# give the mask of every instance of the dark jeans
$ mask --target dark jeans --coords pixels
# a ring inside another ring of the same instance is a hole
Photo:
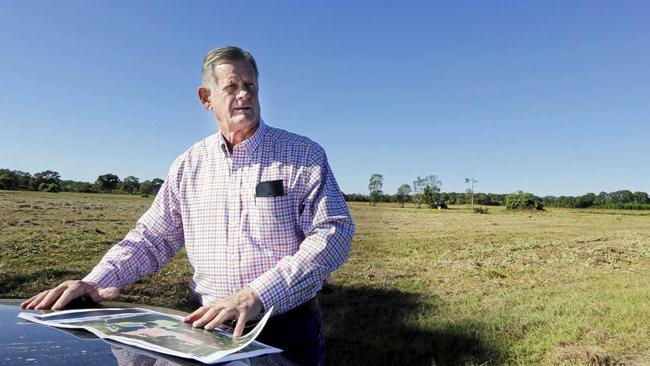
[[[315,298],[308,302],[286,313],[270,318],[264,329],[257,339],[261,342],[281,349],[285,352],[281,354],[288,359],[302,366],[321,366],[325,364],[325,345],[324,332],[322,322],[322,314],[318,305],[318,300]]]

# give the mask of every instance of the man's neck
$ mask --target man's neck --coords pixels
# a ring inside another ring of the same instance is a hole
[[[242,129],[235,131],[228,131],[224,129],[220,129],[220,132],[222,135],[230,153],[232,153],[234,146],[244,141],[252,136],[259,127],[260,123],[259,121],[250,128],[246,129]]]

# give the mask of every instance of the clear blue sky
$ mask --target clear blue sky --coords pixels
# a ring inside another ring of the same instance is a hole
[[[477,191],[505,193],[520,189],[542,195],[578,194],[623,189],[649,191],[648,146],[650,131],[650,4],[646,1],[479,1],[373,2],[101,1],[0,1],[0,167],[34,172],[47,169],[58,170],[64,179],[94,181],[98,175],[111,172],[123,178],[131,174],[144,180],[164,176],[172,160],[194,142],[216,131],[215,121],[199,104],[196,95],[203,55],[211,48],[236,44],[254,53],[260,68],[262,116],[270,125],[306,135],[324,146],[343,192],[366,192],[369,175],[381,172],[385,178],[384,191],[390,193],[419,175],[438,174],[444,191],[464,191],[464,177],[473,175],[478,180]]]

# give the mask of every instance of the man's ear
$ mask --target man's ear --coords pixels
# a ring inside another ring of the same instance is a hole
[[[198,96],[202,105],[207,109],[205,110],[211,110],[210,93],[210,89],[200,86],[198,89]]]

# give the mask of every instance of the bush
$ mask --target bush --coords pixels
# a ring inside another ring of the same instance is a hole
[[[527,210],[543,210],[544,206],[542,203],[540,198],[533,195],[534,194],[523,192],[524,191],[520,191],[507,195],[505,199],[505,205],[508,209]]]
[[[42,191],[56,193],[61,191],[59,190],[61,190],[59,185],[54,183],[41,183],[38,188],[39,191]]]
[[[488,214],[488,208],[486,207],[475,207],[473,210],[474,213],[483,214]]]

